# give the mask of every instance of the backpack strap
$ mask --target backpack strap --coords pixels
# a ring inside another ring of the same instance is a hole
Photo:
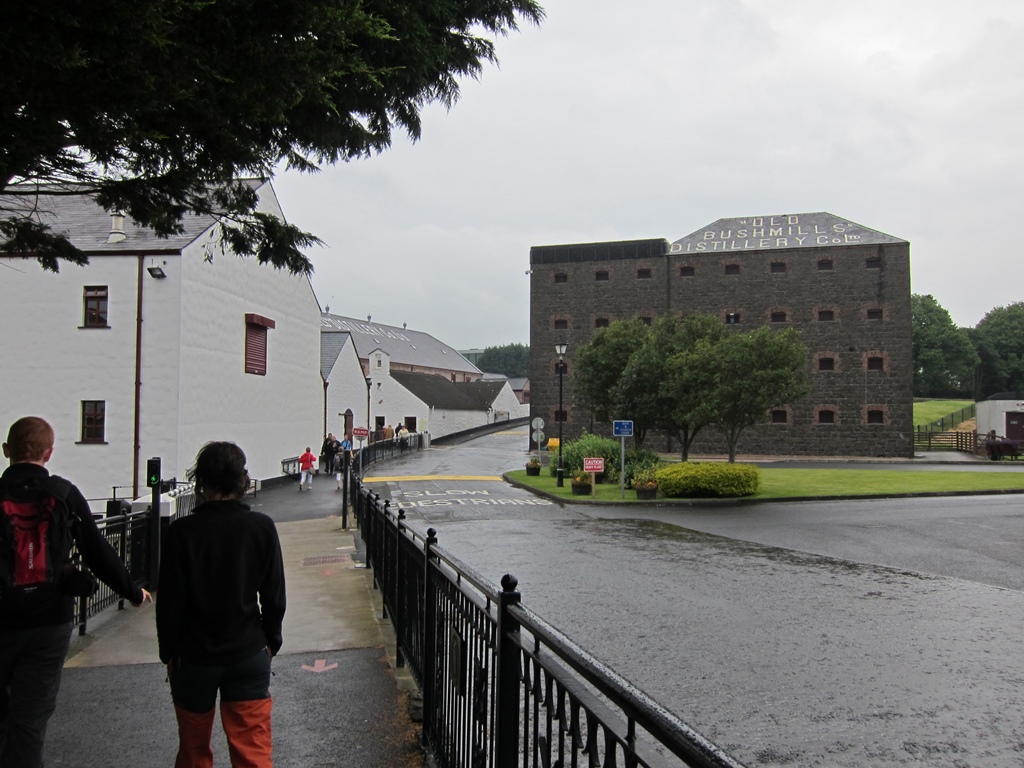
[[[72,483],[64,478],[56,475],[49,475],[44,484],[44,486],[49,493],[63,503],[66,507],[68,506],[67,499],[70,493],[72,487]]]

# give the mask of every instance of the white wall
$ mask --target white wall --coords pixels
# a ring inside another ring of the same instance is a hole
[[[211,245],[214,231],[187,247],[183,259],[179,398],[181,405],[177,462],[179,476],[191,465],[200,447],[209,440],[234,440],[246,453],[251,477],[264,479],[281,475],[281,459],[298,455],[308,445],[318,451],[322,421],[322,386],[319,370],[320,309],[308,279],[224,252]],[[274,320],[276,327],[267,331],[267,375],[248,374],[244,372],[246,313],[255,313]],[[260,192],[265,196],[273,194],[267,185]]]
[[[499,412],[503,411],[508,412],[510,420],[529,416],[530,412],[529,404],[525,405],[519,402],[510,384],[506,381],[504,385],[496,397],[492,406],[494,412]],[[492,412],[491,416],[492,422],[494,419],[494,413]]]
[[[976,404],[976,431],[979,436],[984,437],[989,431],[994,430],[999,437],[1006,437],[1006,413],[1024,411],[1024,403],[1011,400],[997,400],[995,401],[981,401]]]
[[[341,437],[344,433],[344,412],[350,409],[353,413],[353,426],[366,426],[367,390],[365,379],[355,346],[350,340],[341,351],[327,379],[327,431]],[[355,446],[359,444],[353,440]]]
[[[47,419],[55,429],[57,441],[49,469],[74,481],[88,498],[110,497],[112,486],[129,486],[133,483],[136,322],[140,258],[134,255],[94,256],[86,267],[64,264],[59,274],[45,273],[34,259],[0,259],[0,329],[0,428],[5,436],[10,423],[24,415],[37,415]],[[169,429],[160,429],[160,441],[142,441],[140,480],[148,456],[163,452],[165,444],[173,444],[178,336],[179,332],[177,293],[171,280],[157,280],[142,270],[142,402],[162,403]],[[106,401],[105,444],[81,444],[81,400]],[[83,288],[87,285],[108,285],[108,328],[82,328],[84,317]],[[143,258],[143,267],[158,261],[169,275],[178,272],[177,257]]]

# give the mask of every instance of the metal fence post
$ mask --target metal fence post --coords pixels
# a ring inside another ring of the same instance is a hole
[[[433,744],[435,737],[435,728],[437,715],[436,704],[439,694],[437,690],[437,616],[436,593],[434,582],[432,561],[434,557],[431,550],[437,544],[436,529],[428,528],[427,537],[424,543],[423,605],[420,612],[423,617],[422,649],[423,711],[423,735],[426,743]]]
[[[396,639],[396,667],[405,667],[404,653],[402,653],[403,631],[406,620],[405,604],[402,597],[407,594],[404,561],[401,544],[405,527],[405,513],[404,509],[399,509],[397,515],[395,545],[395,574],[394,605],[392,621]],[[386,506],[391,502],[385,502]]]
[[[510,614],[509,607],[521,603],[521,594],[517,591],[518,579],[510,574],[505,574],[501,581],[502,591],[499,595],[497,605],[496,660],[497,666],[495,699],[496,715],[495,752],[495,768],[515,768],[519,751],[519,711],[521,671],[521,654],[518,644],[511,639],[520,633],[520,623]]]

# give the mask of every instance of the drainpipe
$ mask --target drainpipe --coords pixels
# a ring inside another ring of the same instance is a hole
[[[328,432],[328,415],[327,411],[328,407],[328,391],[329,381],[325,378],[323,381],[323,435],[325,440]]]
[[[132,478],[133,498],[138,498],[138,480],[140,464],[140,410],[141,388],[141,343],[142,328],[144,256],[140,253],[137,257],[138,262],[137,273],[137,307],[135,353],[134,425],[133,446],[133,474]]]

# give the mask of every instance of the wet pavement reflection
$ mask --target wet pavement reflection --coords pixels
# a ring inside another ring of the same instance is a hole
[[[444,465],[444,473],[483,477],[522,466],[524,435],[487,437],[459,447],[433,450],[380,468],[393,501],[404,506],[409,524],[421,532],[435,526],[440,544],[496,584],[505,571],[517,575],[524,602],[687,721],[750,766],[1019,766],[1024,764],[1024,711],[1020,699],[1024,664],[1016,631],[1024,608],[1024,593],[963,579],[809,553],[693,531],[661,520],[597,519],[587,507],[540,504],[529,493],[493,480],[401,480]]]

